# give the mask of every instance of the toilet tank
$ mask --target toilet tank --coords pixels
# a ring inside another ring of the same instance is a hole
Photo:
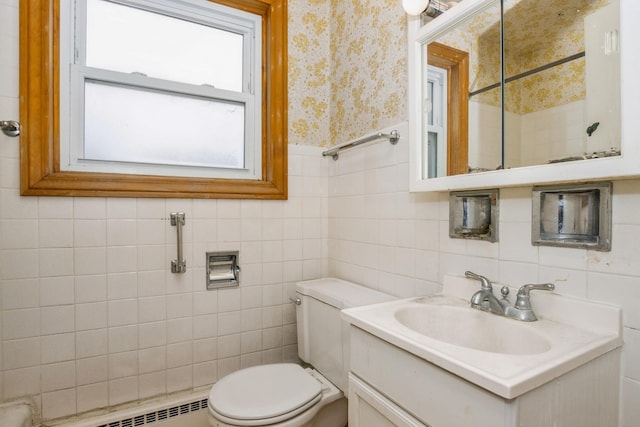
[[[347,376],[349,369],[349,325],[340,318],[340,310],[348,308],[372,304],[392,300],[393,296],[350,282],[333,278],[324,278],[315,280],[300,282],[296,284],[296,296],[300,299],[300,303],[296,307],[298,347],[298,356],[305,362],[311,365],[344,392],[347,384]]]

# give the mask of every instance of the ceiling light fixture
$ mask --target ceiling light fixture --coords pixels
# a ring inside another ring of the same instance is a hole
[[[428,16],[434,18],[438,16],[449,9],[450,5],[438,0],[402,0],[402,4],[405,11],[409,15],[418,16],[424,13]],[[450,2],[455,4],[456,2]]]
[[[402,0],[402,4],[404,9],[407,14],[414,16],[418,16],[426,9],[430,2],[429,0]]]

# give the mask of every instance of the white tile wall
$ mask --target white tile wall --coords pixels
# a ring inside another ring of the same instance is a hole
[[[286,202],[213,200],[153,200],[84,198],[20,198],[16,179],[3,180],[0,188],[1,330],[0,400],[33,395],[46,420],[144,398],[213,384],[218,378],[244,366],[297,359],[295,313],[288,300],[296,281],[320,277],[326,273],[327,197],[327,170],[318,148],[290,146],[290,199]],[[204,279],[205,251],[240,250],[241,288],[207,291]],[[183,232],[189,272],[179,276],[169,273],[170,260],[175,257],[175,230],[168,222],[169,211],[186,211],[187,221]],[[16,141],[0,135],[3,160],[18,158]],[[300,176],[301,164],[307,175]]]
[[[577,101],[568,104],[528,114],[521,117],[521,127],[520,132],[522,152],[522,158],[518,159],[521,166],[546,163],[550,160],[579,155],[589,152],[585,130],[587,126],[586,121],[586,107],[584,101]]]
[[[476,168],[494,169],[501,164],[501,147],[500,143],[501,139],[501,113],[499,108],[477,102],[470,102],[469,105],[469,148],[469,166]]]
[[[329,273],[401,296],[426,294],[439,290],[438,284],[445,274],[463,275],[465,270],[471,270],[487,276],[499,283],[519,285],[528,282],[554,282],[559,293],[622,306],[624,313],[624,336],[622,384],[623,422],[624,427],[640,425],[640,416],[637,403],[640,399],[640,268],[637,243],[640,239],[640,218],[637,214],[640,201],[640,180],[616,181],[613,187],[613,247],[611,252],[532,246],[530,242],[531,224],[531,188],[504,188],[500,190],[500,206],[499,243],[492,243],[448,238],[448,194],[408,194],[404,183],[408,182],[406,142],[402,140],[392,149],[382,142],[343,153],[337,163],[329,165]],[[388,168],[397,168],[395,187]],[[385,183],[379,180],[384,175]]]
[[[544,164],[553,159],[559,159],[569,156],[581,155],[589,151],[586,145],[585,105],[584,100],[521,116],[513,113],[506,113],[506,125],[505,129],[507,144],[505,152],[505,160],[507,167]],[[472,166],[492,169],[499,165],[501,156],[500,135],[500,112],[497,108],[475,102],[470,102],[470,145],[469,162]]]

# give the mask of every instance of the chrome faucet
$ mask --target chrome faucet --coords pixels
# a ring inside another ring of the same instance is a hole
[[[493,293],[493,289],[490,280],[483,276],[478,275],[470,271],[466,271],[464,276],[481,281],[481,289],[473,295],[470,301],[471,307],[477,309],[490,312],[495,314],[504,315],[505,307],[505,303],[497,298]]]
[[[511,305],[507,298],[509,292],[509,288],[505,286],[501,288],[502,299],[498,299],[493,293],[493,289],[490,280],[483,276],[481,276],[470,271],[465,271],[465,277],[481,281],[481,289],[472,296],[470,302],[471,307],[477,309],[513,319],[524,321],[533,321],[537,320],[530,303],[530,290],[554,290],[555,286],[551,283],[539,284],[527,284],[520,287],[517,293],[515,305]]]

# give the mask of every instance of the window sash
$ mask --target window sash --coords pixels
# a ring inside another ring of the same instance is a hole
[[[261,110],[257,99],[261,99],[260,77],[261,51],[261,34],[259,17],[249,14],[250,20],[237,18],[227,11],[218,16],[221,10],[231,9],[208,2],[203,2],[214,6],[213,10],[208,10],[192,1],[192,9],[178,12],[169,8],[170,4],[163,0],[123,0],[117,2],[142,8],[157,13],[173,13],[176,19],[187,19],[193,22],[244,33],[243,92],[224,90],[205,85],[196,85],[150,77],[136,73],[124,73],[85,66],[86,1],[78,0],[75,20],[75,35],[71,52],[66,56],[70,60],[69,75],[61,78],[61,93],[71,93],[68,97],[61,97],[61,116],[64,123],[61,127],[60,168],[66,171],[85,171],[130,174],[227,178],[258,180],[262,177]],[[84,160],[84,86],[88,80],[153,90],[170,95],[196,96],[214,101],[224,101],[242,104],[245,110],[245,157],[244,168],[227,168],[162,165],[128,162]],[[65,87],[64,81],[69,81],[69,88]],[[240,16],[244,12],[233,11]],[[70,13],[75,13],[72,7]]]
[[[86,19],[76,20],[77,32],[86,35],[76,47],[78,54],[76,63],[91,67],[127,73],[143,73],[152,77],[198,85],[207,85],[242,92],[250,92],[249,82],[251,77],[252,49],[251,43],[257,22],[242,20],[235,17],[229,21],[224,21],[216,16],[208,16],[205,23],[200,15],[196,17],[187,16],[181,11],[170,16],[148,8],[142,9],[135,2],[119,3],[107,0],[84,0],[76,6],[77,14],[86,14]],[[140,31],[141,26],[145,26],[145,31]]]
[[[247,104],[181,94],[175,94],[86,79],[84,83],[85,88],[84,127],[84,138],[77,140],[85,143],[76,147],[78,163],[97,161],[127,166],[131,162],[135,162],[134,170],[139,165],[166,165],[205,168],[222,168],[245,172],[247,160],[251,162],[251,151],[246,146],[251,137],[246,128],[245,112]],[[127,100],[124,106],[117,98],[125,96]],[[107,123],[103,123],[102,117],[112,118]]]

